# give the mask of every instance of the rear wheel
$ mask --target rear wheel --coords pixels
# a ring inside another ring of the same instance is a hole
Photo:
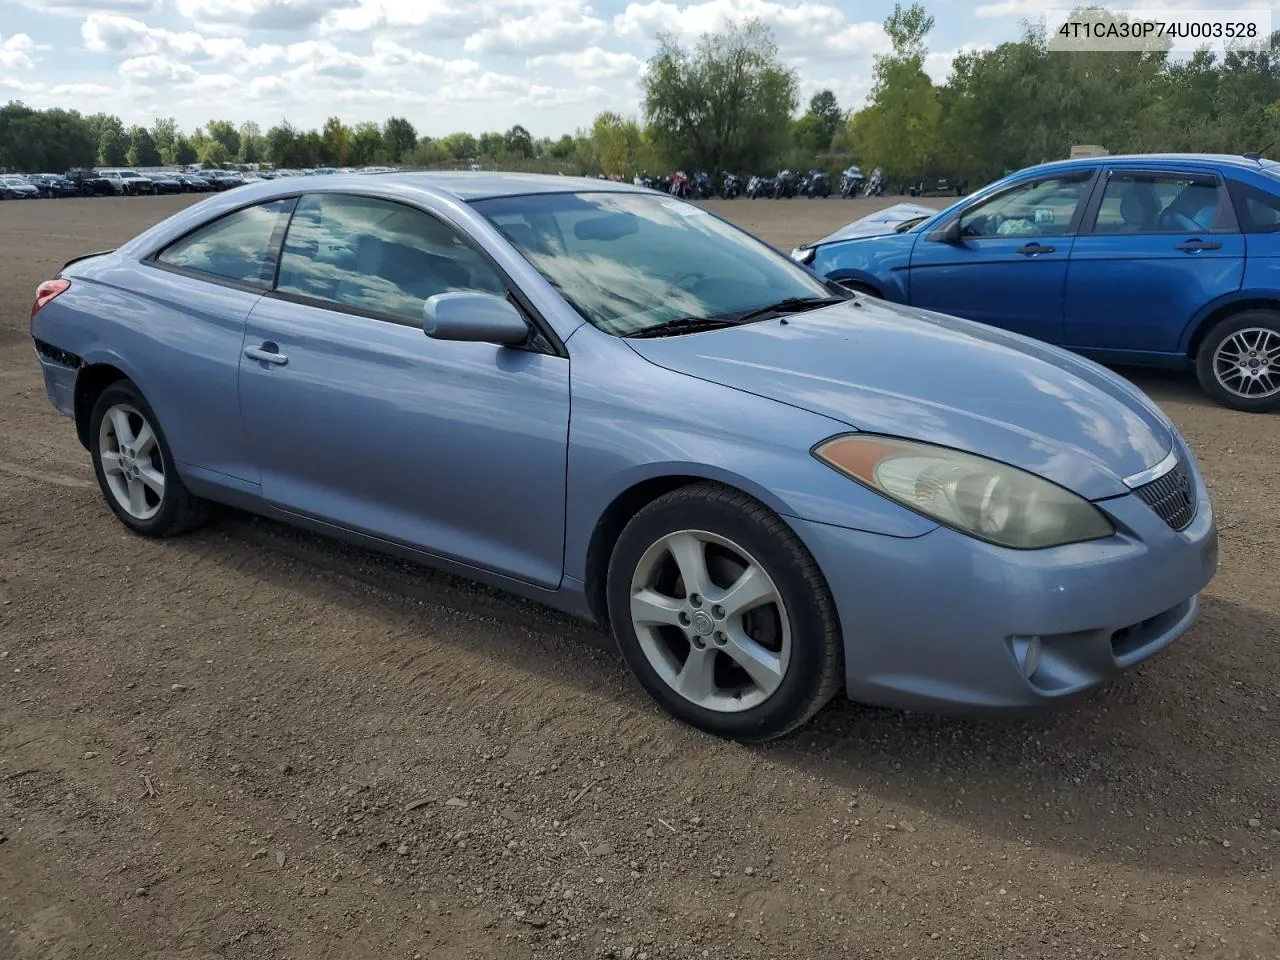
[[[98,482],[109,507],[126,526],[140,534],[152,537],[165,537],[183,533],[203,523],[208,518],[209,504],[189,492],[178,475],[167,443],[155,415],[140,392],[131,382],[124,380],[110,384],[99,397],[90,415],[90,449]]]
[[[1197,351],[1196,372],[1203,389],[1217,402],[1233,409],[1249,412],[1263,412],[1280,408],[1280,312],[1262,309],[1244,311],[1219,322],[1206,334]]]
[[[639,512],[623,530],[611,559],[607,586],[610,621],[624,657],[646,690],[673,715],[716,736],[757,742],[781,736],[806,722],[839,689],[842,672],[841,634],[832,597],[816,562],[792,530],[776,515],[750,496],[715,483],[699,483],[668,493]]]

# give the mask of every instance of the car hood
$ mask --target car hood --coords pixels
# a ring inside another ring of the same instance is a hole
[[[939,212],[938,208],[907,202],[903,202],[891,206],[854,221],[815,242],[813,246],[861,237],[886,235],[894,233],[895,227],[904,222],[921,217],[931,217]]]
[[[1040,475],[1091,500],[1125,494],[1124,479],[1159,463],[1173,447],[1173,426],[1136,387],[1092,362],[1026,338],[967,321],[865,297],[793,317],[683,336],[627,341],[641,356],[662,367],[800,407],[864,431],[935,443],[983,455]]]

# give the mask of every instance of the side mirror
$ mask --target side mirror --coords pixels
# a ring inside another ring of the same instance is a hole
[[[949,222],[947,226],[938,231],[934,235],[934,239],[940,242],[953,245],[961,243],[963,238],[960,218],[957,217]]]
[[[492,343],[507,346],[523,345],[529,338],[529,327],[521,313],[505,298],[481,292],[450,292],[432,296],[425,302],[423,326],[427,336],[437,340]]]

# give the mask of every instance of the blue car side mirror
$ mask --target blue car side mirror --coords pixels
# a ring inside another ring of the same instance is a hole
[[[423,329],[430,338],[441,340],[475,342],[483,342],[511,346],[521,345],[528,340],[529,328],[524,318],[514,305],[503,297],[481,292],[450,292],[432,296],[424,304]]]

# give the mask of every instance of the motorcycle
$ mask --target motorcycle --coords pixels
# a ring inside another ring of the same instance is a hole
[[[824,199],[830,196],[831,190],[829,176],[825,171],[813,170],[806,182],[806,195],[810,198],[820,198]]]
[[[734,199],[741,195],[743,191],[741,179],[737,175],[727,172],[722,175],[722,182],[720,195],[723,199],[728,200]]]
[[[772,195],[774,199],[791,198],[796,196],[802,186],[802,178],[791,171],[783,169],[774,180]]]
[[[701,200],[706,200],[711,198],[714,194],[714,190],[711,178],[706,172],[696,172],[691,182],[691,195],[692,199]]]
[[[682,171],[678,171],[670,178],[668,190],[670,194],[679,198],[688,198],[692,192],[692,185],[689,177]]]
[[[774,185],[772,178],[755,175],[749,179],[746,192],[747,197],[751,199],[755,199],[772,196]]]
[[[877,167],[872,173],[863,191],[863,195],[867,197],[878,196],[884,196],[884,185],[882,171]]]
[[[841,173],[840,188],[841,196],[847,199],[856,196],[866,183],[866,178],[857,166],[850,166]]]

